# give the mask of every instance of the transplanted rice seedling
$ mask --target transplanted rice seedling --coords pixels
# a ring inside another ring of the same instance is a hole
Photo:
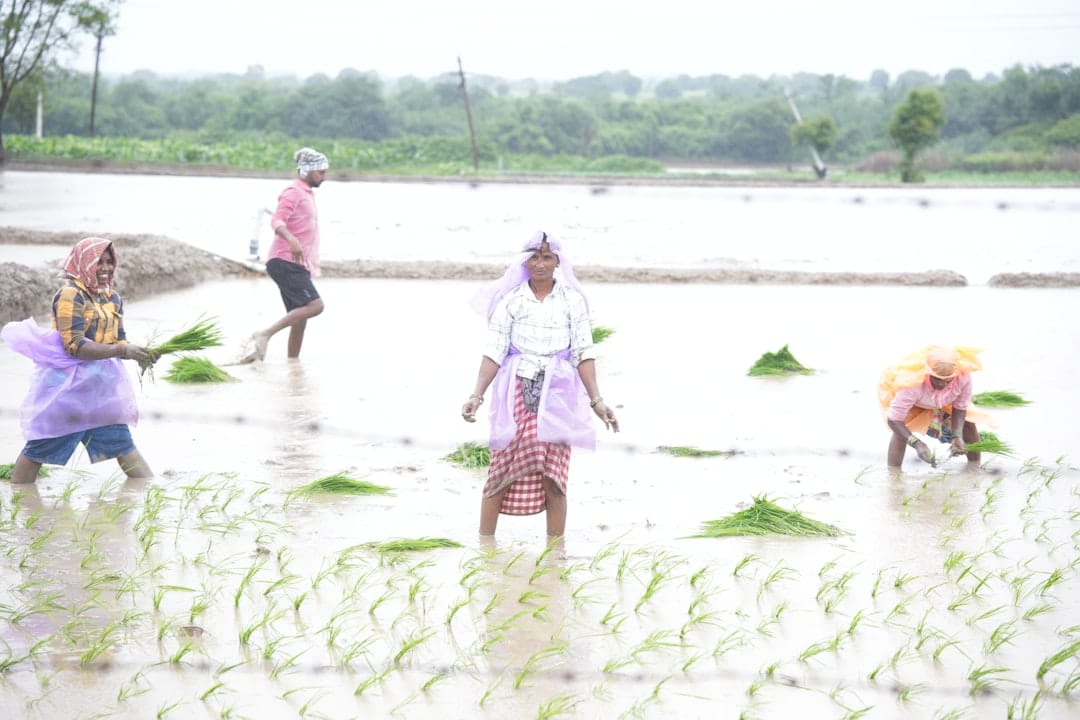
[[[6,464],[0,464],[0,479],[5,479],[10,480],[14,465],[10,463]],[[42,466],[39,471],[39,477],[48,477],[48,470],[46,466]]]
[[[766,352],[755,362],[748,372],[749,376],[761,376],[795,374],[810,374],[814,371],[805,367],[793,356],[786,344],[776,353]]]
[[[603,326],[594,326],[592,329],[592,341],[594,344],[598,344],[615,332],[614,329]]]
[[[967,444],[966,448],[968,452],[983,452],[1008,456],[1012,456],[1014,452],[1011,446],[999,439],[993,432],[985,431],[980,431],[980,440],[976,442]]]
[[[420,552],[441,548],[458,548],[462,547],[461,543],[445,538],[422,537],[410,539],[399,539],[369,544],[372,548],[381,553]]]
[[[1030,404],[1030,401],[1015,393],[1007,391],[990,391],[976,394],[972,396],[972,402],[976,404],[991,407],[1012,407]]]
[[[701,533],[689,537],[698,538],[775,534],[805,536],[838,536],[846,533],[837,527],[811,519],[798,512],[781,508],[763,496],[754,496],[753,506],[721,519],[703,523]]]
[[[179,384],[216,383],[233,381],[237,379],[221,369],[208,359],[203,357],[186,356],[175,360],[168,373],[164,376],[166,380]]]
[[[391,489],[387,487],[370,483],[352,478],[346,473],[337,473],[293,489],[289,494],[309,495],[317,493],[356,495],[382,495],[391,494]]]
[[[490,466],[490,452],[489,447],[471,442],[467,442],[460,445],[452,452],[443,458],[452,463],[467,468],[481,468]]]
[[[701,449],[691,446],[657,446],[657,452],[665,453],[677,457],[707,457],[724,456],[729,457],[735,454],[735,451],[725,451]]]

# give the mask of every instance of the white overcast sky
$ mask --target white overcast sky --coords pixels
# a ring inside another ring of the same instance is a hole
[[[937,76],[959,66],[978,78],[1020,64],[1025,66],[1080,65],[1080,0],[680,0],[649,2],[637,0],[461,0],[378,0],[125,0],[120,9],[116,35],[105,40],[101,71],[112,76],[145,69],[162,75],[240,73],[260,64],[269,76],[288,75],[304,78],[319,72],[334,76],[345,67],[386,76],[416,75],[425,78],[454,70],[459,55],[467,73],[496,75],[509,79],[563,80],[608,71],[626,70],[642,78],[679,75],[789,75],[797,72],[828,73],[864,80],[879,67],[895,77],[904,70],[921,70]],[[90,41],[73,61],[84,72],[94,69]]]

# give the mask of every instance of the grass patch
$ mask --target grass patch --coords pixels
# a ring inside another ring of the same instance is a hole
[[[464,547],[459,542],[446,538],[420,537],[422,538],[408,538],[372,543],[369,546],[381,553],[420,552],[443,548],[457,548]]]
[[[690,537],[699,538],[758,535],[834,536],[846,534],[841,530],[834,526],[811,519],[798,512],[781,508],[763,496],[755,496],[752,506],[722,519],[703,522],[701,532]]]
[[[992,391],[975,394],[972,398],[972,402],[976,404],[991,407],[1014,407],[1030,404],[1030,401],[1015,393],[1007,391]]]
[[[208,359],[201,357],[186,356],[178,359],[173,363],[169,372],[165,375],[165,379],[172,382],[182,384],[205,383],[217,383],[237,380],[237,379],[221,369]]]
[[[976,442],[966,444],[966,452],[982,452],[1007,456],[1012,456],[1014,452],[1013,448],[1008,444],[1002,441],[995,433],[987,431],[980,431],[980,440]]]
[[[355,479],[344,473],[337,473],[293,489],[292,493],[304,495],[309,495],[318,493],[354,495],[382,495],[391,494],[390,488]]]
[[[12,462],[7,464],[0,464],[0,479],[5,480],[10,480],[12,475],[14,465]],[[39,477],[48,477],[48,470],[46,466],[42,465],[38,474]]]
[[[477,468],[488,467],[490,464],[490,449],[486,446],[471,442],[467,442],[460,445],[452,452],[443,458],[445,460],[462,467],[471,468]]]
[[[776,353],[766,352],[758,359],[748,372],[749,376],[762,376],[792,374],[811,374],[812,370],[802,365],[793,355],[786,344]]]
[[[594,326],[592,329],[592,340],[594,344],[598,344],[613,334],[615,331],[611,328],[603,326]]]
[[[706,457],[725,456],[729,457],[735,454],[735,451],[725,451],[701,449],[691,446],[657,446],[656,451],[668,454],[675,457]]]

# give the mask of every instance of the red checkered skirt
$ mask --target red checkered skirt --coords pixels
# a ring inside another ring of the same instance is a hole
[[[571,449],[569,445],[544,442],[537,440],[537,414],[530,411],[525,404],[520,379],[516,386],[514,413],[516,429],[514,438],[506,448],[492,451],[487,481],[483,490],[484,497],[490,497],[508,488],[503,498],[500,513],[510,515],[530,515],[539,513],[547,509],[542,479],[550,478],[561,493],[566,494],[567,481]]]

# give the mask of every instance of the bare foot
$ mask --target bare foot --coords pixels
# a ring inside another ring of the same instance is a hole
[[[255,358],[260,361],[265,359],[268,344],[270,337],[262,333],[256,333],[253,338],[255,344],[254,351]]]

